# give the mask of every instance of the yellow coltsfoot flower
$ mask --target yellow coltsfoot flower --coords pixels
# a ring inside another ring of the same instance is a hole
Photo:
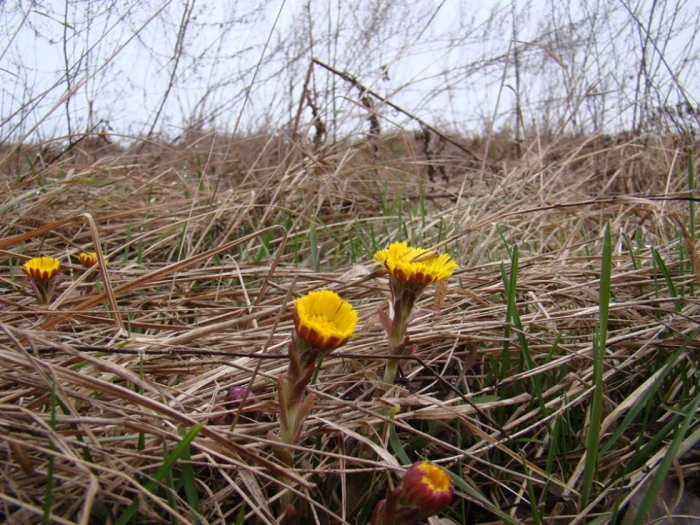
[[[42,304],[47,305],[52,301],[55,289],[58,283],[58,279],[60,268],[60,260],[50,257],[36,257],[27,261],[23,264],[23,268],[28,277],[31,279],[30,284],[38,300]]]
[[[295,301],[293,338],[289,350],[289,367],[282,395],[284,404],[288,407],[299,404],[317,362],[333,350],[345,344],[353,334],[358,320],[358,314],[348,302],[342,300],[337,293],[327,290],[313,291]]]
[[[50,257],[36,257],[26,261],[23,265],[24,271],[28,276],[36,281],[47,281],[55,277],[58,273],[60,269],[60,260]]]
[[[342,300],[337,293],[327,290],[310,292],[294,302],[294,329],[291,343],[289,347],[289,364],[286,376],[278,380],[278,393],[280,402],[282,437],[284,442],[293,443],[298,436],[312,403],[310,396],[305,396],[305,390],[310,380],[317,362],[333,350],[345,344],[353,334],[358,320],[358,314],[348,302]]]
[[[406,334],[409,317],[416,301],[429,284],[450,278],[458,264],[447,254],[439,254],[435,251],[416,247],[410,247],[405,241],[391,244],[388,248],[375,253],[374,259],[388,271],[391,294],[391,307],[389,315],[380,310],[379,318],[389,338],[389,353],[394,356],[405,356],[412,350]],[[399,363],[398,359],[388,360],[385,370],[381,392],[394,382]]]
[[[457,263],[447,254],[439,254],[431,250],[415,247],[409,247],[406,241],[394,243],[387,249],[378,251],[374,257],[376,261],[384,266],[395,280],[408,284],[423,286],[449,278],[457,267]]]
[[[277,381],[280,417],[280,433],[279,438],[273,434],[267,435],[271,440],[287,444],[294,444],[298,442],[306,420],[313,406],[313,394],[307,394],[306,390],[318,362],[333,350],[345,344],[353,334],[358,320],[358,314],[348,302],[342,300],[337,293],[327,290],[311,292],[294,301],[294,329],[288,355],[289,363],[286,376],[280,377]],[[293,451],[285,447],[274,445],[273,450],[277,457],[289,467],[293,467],[294,463]],[[287,491],[281,499],[281,508],[288,512],[291,507],[292,495]]]
[[[99,263],[98,262],[97,252],[81,252],[78,257],[81,265],[88,270]],[[100,275],[98,271],[89,272],[89,273],[86,277],[87,283],[95,283]],[[90,292],[93,288],[92,286],[81,288],[81,294],[91,293]],[[103,257],[104,264],[108,264],[108,259],[105,257]]]
[[[325,353],[341,346],[347,342],[353,333],[358,319],[358,314],[348,302],[342,300],[339,295],[332,291],[324,290],[311,292],[294,302],[295,310],[294,316],[296,335],[308,345]]]
[[[89,268],[97,264],[97,256],[96,252],[81,252],[79,255],[79,260],[81,265],[86,268]]]

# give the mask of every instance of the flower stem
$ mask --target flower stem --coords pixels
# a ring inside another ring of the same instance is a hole
[[[407,329],[408,319],[412,305],[407,305],[403,304],[399,301],[395,301],[394,306],[393,318],[391,319],[388,331],[389,345],[389,354],[392,356],[403,356],[406,350],[408,341],[405,334]],[[379,395],[384,393],[394,384],[400,361],[400,359],[388,359],[385,368],[381,387],[377,393]]]
[[[314,371],[314,361],[306,362],[302,359],[303,354],[297,346],[297,342],[293,340],[290,346],[289,353],[290,362],[286,376],[278,380],[278,392],[280,416],[280,441],[286,445],[295,445],[301,432],[302,427],[311,409],[314,396],[304,393]],[[290,469],[294,469],[294,453],[290,448],[277,454],[278,458]],[[281,512],[287,512],[288,507],[293,503],[293,495],[292,491],[287,491],[281,496],[280,503]],[[283,475],[279,478],[282,483],[290,484],[292,480]]]
[[[280,436],[283,443],[288,444],[294,444],[294,438],[296,431],[297,423],[296,419],[297,413],[297,405],[294,404],[286,407],[281,407],[281,410],[286,410],[286,421],[282,421],[280,427]]]
[[[287,377],[278,382],[278,394],[280,405],[280,441],[287,445],[294,445],[297,424],[297,413],[298,403],[292,402],[294,385],[298,379],[297,377],[292,377],[293,374],[288,373]],[[279,459],[291,470],[294,466],[294,452],[288,449],[283,453],[278,454]],[[283,513],[293,500],[293,492],[287,491],[281,495],[280,504],[280,509]],[[283,483],[290,484],[292,480],[281,474],[278,479]]]
[[[394,384],[395,379],[398,369],[399,359],[391,359],[387,361],[385,368],[382,383],[383,381],[383,393],[388,389],[390,385]]]

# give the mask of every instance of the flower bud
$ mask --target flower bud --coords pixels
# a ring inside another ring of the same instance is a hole
[[[225,402],[219,407],[215,407],[218,409],[225,409],[225,413],[212,416],[210,422],[217,425],[222,424],[230,424],[233,419],[232,417],[234,412],[240,405],[243,400],[247,390],[247,387],[237,386],[231,386],[226,391]],[[245,406],[252,404],[256,401],[251,391],[245,399],[244,407]]]
[[[232,386],[228,388],[225,400],[227,407],[233,406],[237,406],[243,399],[247,391],[247,387],[237,386]],[[245,405],[247,405],[253,402],[253,397],[251,393],[246,399]]]
[[[450,504],[453,494],[453,484],[447,472],[440,467],[426,461],[420,461],[413,464],[407,471],[401,481],[400,485],[403,490],[400,504],[407,506],[415,507],[422,517],[427,517],[435,515]]]

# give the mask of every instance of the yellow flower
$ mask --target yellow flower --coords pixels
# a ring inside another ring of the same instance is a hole
[[[402,282],[424,286],[434,282],[449,278],[457,267],[457,263],[447,254],[441,254],[421,248],[411,247],[405,242],[394,243],[387,249],[378,251],[373,258],[385,267],[393,277]]]
[[[358,319],[358,314],[349,303],[342,300],[337,293],[327,290],[314,291],[295,301],[295,327],[298,337],[314,348],[325,351],[329,351],[339,347],[346,343],[353,333]]]
[[[79,259],[80,263],[83,267],[88,268],[97,264],[97,256],[96,252],[81,252],[79,255]]]
[[[408,506],[416,507],[418,512],[424,517],[433,516],[450,504],[453,494],[453,485],[451,479],[445,470],[427,461],[420,461],[413,464],[407,471],[401,481],[403,492],[401,503]]]
[[[36,257],[26,261],[23,265],[24,271],[28,276],[36,281],[48,281],[55,277],[58,273],[60,268],[60,260],[50,257]]]
[[[53,298],[56,289],[60,280],[59,272],[60,268],[60,260],[50,257],[38,257],[28,260],[22,265],[25,272],[30,278],[29,284],[40,303],[46,305],[50,304]]]

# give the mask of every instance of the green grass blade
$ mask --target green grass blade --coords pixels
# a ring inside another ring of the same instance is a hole
[[[246,508],[245,504],[241,504],[241,506],[236,516],[235,522],[233,522],[237,525],[243,525],[245,517],[246,512]]]
[[[679,357],[684,351],[690,339],[686,339],[683,345],[676,350],[667,360],[662,370],[654,381],[629,409],[625,417],[599,452],[601,456],[605,455],[625,431],[631,423],[635,421],[638,415],[647,404],[650,398],[655,395],[666,377],[673,369]]]
[[[202,513],[199,495],[196,482],[196,476],[191,461],[191,448],[189,443],[184,450],[182,456],[183,464],[181,467],[181,474],[180,479],[184,487],[188,503],[192,512],[192,523],[195,525],[202,523],[201,518]],[[178,425],[178,432],[183,438],[186,437],[186,428],[182,425]]]
[[[497,223],[497,231],[500,238],[502,242],[508,253],[508,255],[512,260],[514,256],[512,251],[502,231],[501,225]],[[517,248],[517,246],[513,248]]]
[[[399,459],[402,465],[410,465],[412,462],[405,451],[401,442],[395,430],[395,425],[393,423],[389,423],[389,441],[392,449],[394,453]]]
[[[626,248],[630,256],[633,268],[637,270],[641,267],[636,257],[634,244],[623,231],[622,235]]]
[[[158,495],[164,494],[168,502],[168,506],[175,511],[177,508],[177,501],[176,496],[177,490],[175,486],[173,473],[172,469],[165,472],[163,483],[158,492]],[[166,442],[162,442],[163,456],[167,458],[168,451]],[[175,521],[173,513],[169,513],[168,517],[171,525],[175,525]]]
[[[519,261],[519,249],[517,245],[512,249],[511,268],[509,277],[504,278],[507,294],[507,325],[508,335],[510,335],[510,324],[515,328],[520,348],[519,373],[526,369],[531,370],[537,366],[532,358],[529,345],[517,306],[517,281]],[[542,376],[531,377],[532,393],[537,398],[544,417],[548,415],[545,402],[542,396]]]
[[[629,462],[628,471],[633,471],[639,469],[646,463],[649,458],[657,449],[660,445],[680,422],[682,416],[674,416],[659,430],[654,433],[652,438],[642,446]]]
[[[479,502],[483,507],[491,512],[505,523],[510,525],[514,525],[519,522],[497,507],[474,487],[452,471],[446,470],[453,482],[455,489],[460,490],[468,495],[475,500]]]
[[[311,379],[310,382],[311,385],[315,385],[317,381],[318,376],[322,367],[323,362],[323,358],[322,358],[317,361],[317,362],[315,366],[313,374]]]
[[[123,259],[123,264],[127,265],[129,261],[130,251],[130,245],[132,240],[133,230],[132,226],[132,222],[130,219],[127,223],[126,231],[125,233],[124,250],[122,255]]]
[[[511,361],[510,356],[510,337],[512,329],[513,308],[515,304],[516,288],[514,284],[517,278],[518,250],[516,245],[511,253],[511,265],[510,274],[507,273],[504,264],[501,265],[501,271],[506,297],[506,315],[504,331],[504,339],[500,365],[499,380],[503,381],[510,372]]]
[[[426,208],[424,187],[422,181],[419,184],[419,204],[421,223],[421,232],[424,233],[426,224],[427,208]]]
[[[686,411],[687,415],[677,430],[671,443],[659,466],[657,471],[648,488],[644,498],[640,504],[632,521],[632,525],[642,525],[646,520],[649,510],[656,500],[656,497],[677,455],[682,442],[689,428],[691,423],[696,418],[696,411],[700,403],[700,395],[698,395],[689,405]]]
[[[603,253],[601,264],[599,300],[599,339],[600,347],[603,351],[603,356],[607,340],[609,310],[609,306],[611,295],[612,257],[612,245],[609,225],[606,225],[604,234]]]
[[[145,449],[145,435],[143,431],[140,431],[138,437],[137,446],[137,450],[141,451]],[[143,351],[140,355],[139,364],[139,378],[143,385],[144,377],[144,367],[143,369],[144,361],[144,356]],[[139,385],[136,390],[139,394],[143,395],[143,388]]]
[[[190,444],[201,430],[202,424],[198,423],[193,427],[169,455],[165,459],[162,465],[156,472],[151,480],[144,484],[144,488],[151,493],[159,482],[165,479],[166,475],[171,472],[176,463],[179,459],[183,459],[183,455],[187,454],[189,450]],[[130,521],[135,516],[138,511],[139,505],[139,494],[136,494],[131,504],[119,517],[115,522],[115,525],[124,525]]]
[[[687,147],[688,181],[688,190],[691,197],[689,200],[689,223],[688,228],[693,247],[697,246],[696,241],[696,210],[695,201],[692,197],[695,189],[695,170],[692,145]],[[690,294],[694,296],[695,290],[695,282],[691,281],[690,286]]]
[[[543,505],[542,510],[538,509],[538,503],[533,484],[529,478],[525,481],[527,485],[528,499],[530,503],[532,516],[534,525],[541,525],[544,509]],[[525,467],[525,475],[530,476],[529,468]]]
[[[664,277],[670,296],[675,299],[678,295],[676,289],[669,271],[665,264],[664,260],[656,248],[652,247],[652,254],[656,265],[662,273]],[[679,301],[675,301],[675,307],[677,312],[680,312],[682,306]]]
[[[609,315],[609,311],[612,265],[612,246],[609,226],[607,224],[604,231],[603,254],[601,263],[599,301],[599,332],[593,342],[593,383],[595,387],[591,404],[589,430],[586,448],[586,454],[585,467],[581,492],[581,509],[588,506],[594,478],[597,470],[602,412],[603,386],[603,366],[607,336],[607,327]]]
[[[255,259],[253,264],[257,265],[261,264],[264,259],[271,259],[270,244],[274,234],[270,231],[266,231],[260,238],[260,248],[259,248]]]

